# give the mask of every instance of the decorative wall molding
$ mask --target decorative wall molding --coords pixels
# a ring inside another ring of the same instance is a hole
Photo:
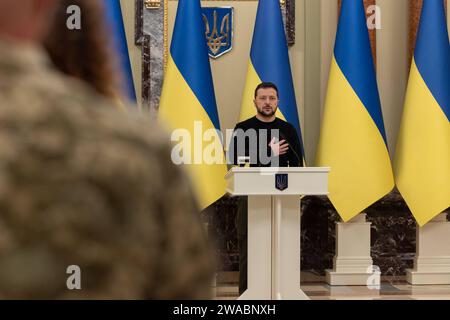
[[[295,0],[285,0],[285,8],[286,12],[285,13],[286,19],[285,24],[287,40],[289,46],[291,46],[295,44]]]
[[[142,94],[141,100],[143,110],[149,110],[149,98],[151,93],[150,89],[150,82],[148,81],[150,78],[150,67],[149,63],[150,59],[150,36],[144,33],[144,0],[135,0],[135,46],[141,46],[142,52],[141,60],[142,66],[142,84],[141,82]]]
[[[163,5],[157,7],[156,2],[149,3],[145,0],[135,0],[136,7],[135,12],[135,44],[142,47],[142,107],[143,111],[149,112],[152,117],[156,117],[156,112],[158,108],[162,87],[162,81],[164,70],[164,66],[166,55],[164,51],[165,43],[165,26],[167,6],[167,0],[160,0]]]

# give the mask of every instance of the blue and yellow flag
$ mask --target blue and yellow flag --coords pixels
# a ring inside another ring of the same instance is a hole
[[[333,57],[329,77],[328,88],[317,156],[317,166],[331,166],[329,181],[329,198],[344,221],[349,220],[391,191],[395,185],[388,151],[381,107],[366,21],[364,6],[362,0],[343,0]]]
[[[450,206],[450,57],[450,48],[444,10],[443,0],[424,0],[414,57],[412,62],[403,115],[395,159],[395,166],[396,184],[412,213],[421,227]]]
[[[108,26],[113,39],[113,49],[120,63],[120,71],[123,82],[123,93],[131,102],[136,102],[135,88],[133,78],[130,58],[127,43],[125,28],[121,8],[120,0],[104,0],[104,6],[106,14]]]
[[[191,177],[200,207],[204,209],[224,195],[226,186],[225,177],[227,169],[221,138],[216,130],[220,130],[220,126],[207,47],[204,32],[204,27],[201,13],[200,0],[179,0],[168,63],[165,75],[158,118],[172,130],[182,130],[190,134],[190,150],[183,150],[183,152],[192,154],[192,163],[185,164]],[[216,156],[221,160],[213,163],[203,157],[209,153],[202,146],[202,140],[207,136],[205,144],[211,145],[213,142],[221,148],[215,148]]]
[[[301,145],[301,149],[304,157],[304,151],[296,100],[292,77],[287,44],[279,0],[260,0],[258,6],[248,69],[247,78],[242,101],[240,117],[240,121],[246,120],[256,115],[256,109],[253,102],[254,98],[254,91],[258,84],[262,82],[273,82],[278,88],[280,101],[277,116],[293,125],[298,134]]]

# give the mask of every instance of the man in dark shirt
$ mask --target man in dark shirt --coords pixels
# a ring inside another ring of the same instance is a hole
[[[276,117],[279,100],[278,90],[275,84],[271,83],[260,83],[255,90],[255,97],[254,102],[257,112],[256,116],[237,124],[234,130],[228,156],[233,162],[233,164],[240,164],[240,159],[245,159],[253,167],[299,167],[303,166],[303,159],[298,135],[294,127],[290,124]],[[242,294],[247,288],[247,197],[241,197],[238,206],[238,219],[237,223],[239,248],[239,267],[240,271],[239,282],[239,293]]]
[[[255,98],[254,102],[257,112],[256,116],[237,124],[234,130],[232,144],[230,147],[231,158],[234,164],[238,164],[240,158],[244,156],[249,158],[250,166],[255,167],[296,167],[303,166],[302,154],[298,135],[294,127],[290,124],[280,119],[275,116],[278,108],[278,88],[272,83],[262,83],[255,89]]]

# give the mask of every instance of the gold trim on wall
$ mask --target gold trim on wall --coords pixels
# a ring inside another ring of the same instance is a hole
[[[207,2],[216,1],[260,1],[258,0],[200,0],[203,1]],[[179,1],[177,0],[169,0],[172,1]],[[279,0],[282,1],[286,1],[284,0]]]
[[[159,9],[161,6],[161,0],[145,0],[144,4],[146,9]]]
[[[260,0],[202,0],[200,1],[209,2],[225,1],[229,1],[244,2],[255,2]],[[286,5],[286,0],[279,0],[282,7],[285,7]],[[177,0],[169,0],[172,1],[179,1]]]

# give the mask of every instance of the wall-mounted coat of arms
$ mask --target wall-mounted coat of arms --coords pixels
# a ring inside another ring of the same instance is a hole
[[[202,7],[202,15],[205,26],[205,35],[210,57],[217,58],[228,52],[232,49],[233,35],[233,19],[234,9],[231,7]]]

